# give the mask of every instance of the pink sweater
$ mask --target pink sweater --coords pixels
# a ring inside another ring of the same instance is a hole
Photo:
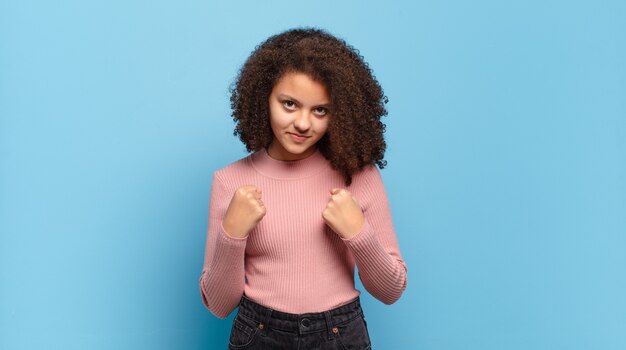
[[[243,293],[252,300],[278,311],[298,314],[323,311],[343,305],[360,295],[360,291],[355,289],[354,274],[355,262],[362,284],[369,293],[387,305],[399,300],[407,285],[407,267],[401,256],[391,217],[390,208],[379,171],[373,164],[353,176],[353,183],[346,188],[341,175],[330,164],[319,151],[304,159],[295,161],[281,161],[270,157],[265,148],[218,170],[214,173],[210,196],[208,229],[203,269],[199,281],[203,303],[217,317],[226,318],[238,305]],[[234,192],[239,186],[253,184],[261,189],[266,215],[254,229],[244,238],[231,237],[223,230],[222,221]],[[360,232],[350,239],[344,240],[325,224],[322,215],[333,187],[345,188],[355,196],[362,208],[366,222]]]

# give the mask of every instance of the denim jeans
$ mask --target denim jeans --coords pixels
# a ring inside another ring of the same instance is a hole
[[[288,350],[322,349],[327,350],[371,350],[371,343],[359,296],[349,303],[327,311],[316,313],[295,314],[276,311],[255,302],[243,295],[241,299],[238,311],[233,321],[229,342],[229,350],[253,349]]]

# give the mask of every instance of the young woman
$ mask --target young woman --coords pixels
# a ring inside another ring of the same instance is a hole
[[[210,197],[208,231],[203,269],[199,281],[203,303],[216,317],[225,318],[239,305],[231,330],[229,349],[371,349],[371,343],[359,296],[361,292],[355,289],[354,268],[356,263],[359,277],[367,291],[387,305],[399,300],[407,285],[407,268],[401,256],[382,179],[376,165],[383,169],[386,163],[383,159],[386,146],[383,135],[385,126],[380,120],[387,112],[384,106],[387,100],[375,77],[356,49],[324,30],[313,28],[295,28],[273,36],[255,48],[239,72],[231,93],[232,116],[236,123],[235,131],[251,154],[214,172]]]

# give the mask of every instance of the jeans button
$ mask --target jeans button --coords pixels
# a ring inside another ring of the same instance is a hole
[[[309,327],[310,323],[310,320],[307,318],[305,318],[301,320],[301,322],[302,326],[307,327]]]

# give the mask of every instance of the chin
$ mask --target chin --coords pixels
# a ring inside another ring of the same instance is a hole
[[[291,158],[301,158],[305,153],[310,152],[315,145],[315,143],[305,142],[307,143],[301,144],[295,143],[290,140],[288,135],[287,138],[276,138],[273,140],[281,146],[279,152],[283,153],[282,157]]]
[[[292,142],[290,142],[292,141],[287,139],[285,143],[281,143],[282,148],[289,152],[290,153],[295,154],[299,154],[303,153],[312,147],[313,146],[308,143],[302,144],[296,144]]]
[[[299,147],[285,147],[285,149],[289,154],[298,155],[305,153],[309,148]]]
[[[310,145],[308,144],[304,145],[300,145],[286,144],[288,145],[283,145],[283,149],[288,153],[294,156],[299,156],[309,152],[314,145]]]

